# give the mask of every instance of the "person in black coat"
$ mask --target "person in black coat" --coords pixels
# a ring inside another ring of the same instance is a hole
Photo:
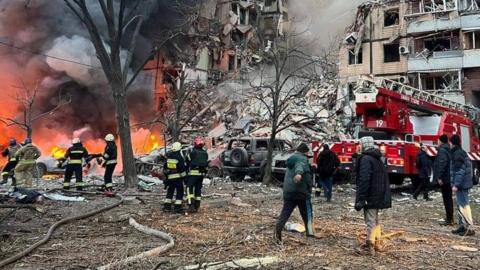
[[[448,139],[447,135],[443,135],[439,137],[438,142],[439,146],[437,155],[434,162],[433,171],[433,182],[437,182],[441,188],[441,191],[446,214],[446,218],[444,222],[440,223],[441,225],[448,226],[454,226],[453,213],[453,203],[451,183],[450,178],[451,157],[450,146],[448,143]]]
[[[364,210],[364,216],[367,227],[367,232],[366,243],[361,250],[371,254],[375,252],[376,232],[380,231],[379,216],[379,210],[384,209],[391,208],[391,193],[389,180],[387,171],[381,159],[382,155],[379,149],[376,148],[372,137],[364,137],[360,139],[362,152],[357,161],[356,186],[356,193],[355,208],[357,211]]]
[[[416,201],[419,195],[423,190],[423,196],[426,201],[430,201],[429,194],[428,194],[430,183],[430,175],[432,171],[432,167],[431,162],[425,150],[425,146],[421,143],[419,153],[417,154],[416,161],[416,167],[418,171],[419,184],[414,192],[413,197]]]
[[[330,150],[328,145],[324,143],[323,149],[320,153],[317,158],[317,172],[319,177],[316,181],[316,196],[320,195],[321,186],[324,190],[324,195],[328,202],[330,202],[332,197],[333,175],[339,166],[340,162],[336,154]]]

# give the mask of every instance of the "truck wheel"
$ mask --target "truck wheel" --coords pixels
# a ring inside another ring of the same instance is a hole
[[[390,185],[391,184],[398,185],[402,185],[404,181],[404,176],[402,175],[393,174],[389,174]]]
[[[248,165],[248,154],[245,148],[236,148],[232,150],[230,158],[231,158],[231,164],[236,167],[244,167]]]

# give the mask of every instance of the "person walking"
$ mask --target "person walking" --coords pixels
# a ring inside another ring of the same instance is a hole
[[[413,199],[417,200],[419,194],[423,191],[423,198],[427,201],[431,201],[428,193],[430,185],[430,177],[432,169],[431,161],[426,152],[426,147],[422,144],[420,144],[420,150],[416,158],[416,166],[418,173],[419,182],[417,187],[413,194]]]
[[[439,137],[438,142],[439,146],[437,156],[435,159],[433,167],[433,182],[438,183],[441,188],[442,197],[446,215],[445,221],[440,223],[440,225],[447,226],[454,226],[453,213],[453,206],[452,189],[450,181],[451,153],[447,135],[444,134]]]
[[[364,210],[364,215],[365,223],[367,227],[366,232],[366,243],[360,248],[359,252],[363,254],[375,254],[375,242],[378,234],[381,234],[381,230],[379,218],[379,210],[384,209],[391,208],[391,193],[389,180],[387,171],[381,159],[382,155],[380,151],[375,146],[373,137],[364,137],[360,139],[361,150],[361,154],[358,158],[357,162],[356,185],[356,197],[354,206],[356,211]]]
[[[105,139],[106,145],[102,156],[103,162],[101,166],[105,168],[104,179],[104,186],[106,192],[113,192],[113,184],[112,179],[117,163],[117,147],[115,143],[115,138],[113,134],[106,134]]]
[[[313,214],[311,201],[312,179],[312,172],[308,160],[307,155],[309,151],[309,147],[305,143],[301,143],[297,148],[297,152],[287,159],[286,164],[287,169],[283,185],[283,207],[280,215],[277,221],[274,234],[277,243],[282,243],[282,231],[285,225],[295,208],[298,207],[306,229],[306,233],[307,237],[314,237],[313,218]]]
[[[468,155],[461,147],[461,138],[457,135],[453,135],[450,139],[452,146],[452,190],[456,195],[457,209],[459,225],[457,229],[452,231],[453,234],[457,234],[463,236],[471,236],[475,235],[475,231],[473,229],[473,220],[471,210],[469,203],[469,192],[473,185],[473,173],[472,164]]]
[[[333,175],[339,166],[340,162],[338,156],[333,152],[332,152],[327,144],[323,144],[323,149],[320,153],[317,158],[317,169],[318,177],[316,185],[317,185],[316,196],[320,196],[318,188],[322,187],[324,191],[324,195],[327,201],[330,202],[332,197]]]

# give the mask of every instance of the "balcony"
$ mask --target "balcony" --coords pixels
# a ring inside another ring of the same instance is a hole
[[[434,32],[448,30],[454,30],[462,28],[462,22],[460,17],[450,19],[448,18],[440,18],[436,19],[426,20],[413,21],[408,24],[407,31],[408,34],[415,34],[429,32]]]
[[[463,67],[465,68],[480,67],[480,49],[474,49],[470,50],[465,50],[464,52],[463,63]]]
[[[453,50],[451,51],[445,51],[433,52],[433,54],[428,57],[417,56],[410,56],[408,60],[408,71],[425,71],[429,70],[452,69],[461,69],[463,66],[463,51],[457,50]]]

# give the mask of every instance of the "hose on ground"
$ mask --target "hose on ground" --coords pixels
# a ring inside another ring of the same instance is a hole
[[[44,238],[34,244],[26,249],[4,260],[0,261],[0,268],[10,264],[26,256],[39,247],[45,244],[49,241],[56,229],[64,225],[73,221],[84,219],[107,211],[112,209],[120,205],[124,202],[124,198],[120,195],[116,194],[114,196],[120,200],[112,204],[97,210],[93,210],[89,212],[82,214],[70,217],[65,218],[53,224],[49,229],[47,233]],[[103,193],[97,192],[71,191],[75,193],[94,195],[103,195]],[[49,190],[48,192],[52,192],[60,189]]]

